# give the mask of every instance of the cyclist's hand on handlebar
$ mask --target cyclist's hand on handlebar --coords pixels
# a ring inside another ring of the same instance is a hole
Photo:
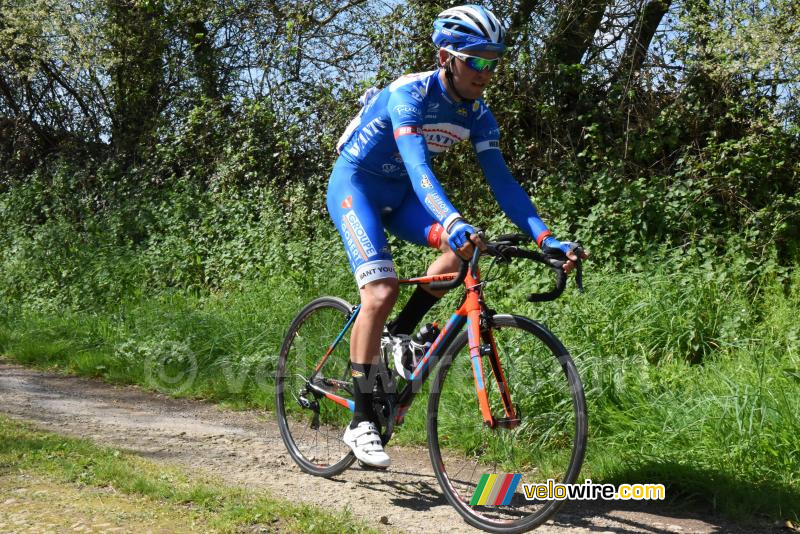
[[[448,242],[452,250],[460,257],[465,260],[469,260],[472,256],[474,246],[478,246],[483,251],[486,247],[480,235],[475,228],[461,218],[451,225],[448,234]]]
[[[579,243],[566,241],[562,242],[552,236],[548,236],[542,243],[542,252],[547,255],[554,256],[565,255],[567,260],[563,267],[564,271],[568,273],[576,267],[578,260],[582,260],[588,258],[590,254],[588,250],[584,249]]]

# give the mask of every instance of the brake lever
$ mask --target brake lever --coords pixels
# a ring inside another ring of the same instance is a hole
[[[583,274],[582,259],[578,255],[578,259],[574,261],[576,266],[575,275],[575,283],[579,293],[583,294],[585,291],[583,284]],[[550,266],[558,269],[562,269],[566,261],[545,255],[546,260]],[[579,250],[577,254],[581,254]]]
[[[512,262],[513,256],[507,254],[516,250],[516,247],[509,243],[496,243],[492,246],[488,248],[492,254],[496,259],[496,263],[505,263],[509,264]]]
[[[575,281],[578,291],[582,294],[584,293],[583,278],[583,269],[582,264],[583,260],[580,256],[584,253],[583,248],[579,243],[579,246],[575,248],[574,252],[577,258],[575,261],[576,266]]]
[[[583,276],[582,259],[578,258],[576,262],[576,266],[575,281],[578,292],[582,294],[585,292],[583,284]]]

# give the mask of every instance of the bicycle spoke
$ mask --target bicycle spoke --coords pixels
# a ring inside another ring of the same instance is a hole
[[[557,510],[558,501],[527,501],[520,485],[508,505],[496,504],[500,488],[493,486],[475,498],[490,495],[495,499],[483,505],[470,503],[484,475],[499,475],[520,474],[522,483],[539,483],[551,478],[558,482],[572,482],[577,476],[582,460],[586,434],[585,403],[579,381],[573,367],[566,373],[561,361],[570,360],[563,347],[551,334],[531,321],[511,316],[495,316],[498,328],[493,329],[498,357],[520,424],[514,428],[489,428],[484,425],[475,395],[473,375],[465,336],[461,336],[453,345],[454,359],[445,359],[435,382],[429,402],[429,445],[434,468],[448,499],[467,521],[480,528],[515,532],[529,529],[543,522]],[[497,418],[505,417],[505,409],[491,365],[484,365],[486,390],[493,415]]]
[[[292,457],[303,470],[315,475],[332,476],[347,468],[354,460],[349,448],[341,440],[346,425],[352,419],[349,411],[320,394],[309,389],[309,380],[313,373],[315,386],[350,400],[352,396],[347,382],[349,365],[349,349],[348,336],[344,336],[316,373],[315,369],[329,349],[331,343],[342,331],[348,321],[351,307],[340,299],[325,297],[316,300],[304,308],[294,320],[283,344],[279,360],[276,393],[279,426],[285,443]],[[306,407],[301,402],[301,395],[305,400]]]

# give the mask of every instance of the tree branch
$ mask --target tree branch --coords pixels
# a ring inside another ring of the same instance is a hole
[[[341,13],[359,5],[364,4],[366,0],[355,0],[339,8],[334,10],[325,18],[321,20],[317,20],[311,16],[309,16],[312,22],[318,26],[323,26],[325,25],[337,17]]]

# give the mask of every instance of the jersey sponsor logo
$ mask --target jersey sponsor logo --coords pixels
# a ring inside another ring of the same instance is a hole
[[[439,112],[439,110],[440,104],[437,102],[433,102],[429,104],[428,105],[425,118],[435,118]]]
[[[385,278],[392,275],[396,276],[394,266],[389,261],[384,264],[380,265],[360,271],[358,275],[358,283],[361,285],[373,280],[381,278]]]
[[[420,114],[420,110],[416,107],[412,105],[408,104],[401,104],[394,107],[393,110],[396,113],[401,116],[416,116]]]
[[[477,112],[480,106],[479,102],[475,101],[476,102],[473,102],[472,110],[473,112]]]
[[[427,145],[428,150],[433,153],[440,153],[446,150],[455,143],[470,137],[470,131],[468,128],[448,122],[441,122],[443,123],[426,124],[423,129]]]
[[[358,217],[352,209],[343,216],[343,227],[345,231],[346,243],[352,259],[361,256],[365,262],[371,256],[376,255],[376,250],[371,242]]]
[[[420,103],[424,100],[425,92],[424,88],[421,88],[417,91],[413,91],[413,90],[409,93],[411,97],[415,100]]]
[[[425,189],[430,189],[433,187],[431,182],[428,176],[423,174],[420,183],[421,187]]]
[[[347,209],[351,209],[352,207],[352,196],[350,195],[344,199],[341,204],[342,208]]]
[[[459,107],[456,111],[457,114],[462,116],[465,117],[468,115],[468,111],[464,108],[463,107]]]
[[[479,153],[486,150],[495,149],[499,149],[499,140],[487,140],[485,141],[480,141],[475,144],[475,152]]]
[[[394,136],[396,140],[399,136],[409,135],[421,135],[423,132],[422,127],[414,125],[416,126],[399,126],[394,132]]]
[[[358,156],[374,136],[380,133],[381,129],[385,128],[386,123],[379,118],[375,118],[361,128],[357,135],[352,135],[351,144],[347,149],[348,152],[354,156]]]
[[[349,141],[357,127],[361,124],[363,108],[351,121],[343,133],[340,137],[337,142],[336,149],[337,153],[341,153],[341,151],[345,144]]]
[[[450,132],[438,131],[431,132],[425,132],[425,137],[428,147],[431,152],[441,152],[449,148],[461,139]]]
[[[426,205],[436,215],[437,219],[441,220],[445,219],[450,212],[450,210],[442,199],[437,193],[431,192],[426,195],[424,201]]]

